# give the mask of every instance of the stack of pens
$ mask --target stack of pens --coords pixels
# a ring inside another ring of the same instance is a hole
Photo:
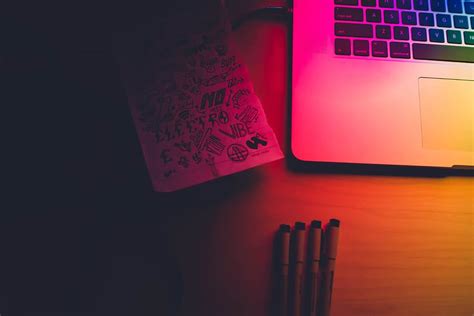
[[[278,315],[283,316],[326,316],[330,315],[331,302],[338,242],[340,221],[332,218],[323,230],[320,221],[312,221],[308,235],[305,223],[296,222],[292,233],[289,225],[281,225],[278,234],[280,251],[278,260],[279,272]]]

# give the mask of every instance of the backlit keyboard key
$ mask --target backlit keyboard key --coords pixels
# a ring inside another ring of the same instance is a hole
[[[417,23],[416,13],[414,12],[404,12],[406,11],[402,12],[402,23],[406,25],[416,25]]]
[[[465,44],[470,45],[474,45],[474,32],[466,31],[464,31],[464,40]]]
[[[358,0],[334,0],[334,3],[337,5],[346,5],[357,6],[358,4]]]
[[[373,29],[372,25],[364,24],[345,23],[341,23],[337,22],[336,24],[335,22],[335,35],[338,36],[354,37],[371,38],[373,37]]]
[[[414,0],[414,6],[415,10],[426,11],[430,10],[429,9],[428,4],[428,0]]]
[[[376,37],[382,39],[391,39],[391,27],[386,25],[377,25],[376,28]]]
[[[388,47],[387,42],[383,41],[372,41],[372,56],[375,57],[388,57]]]
[[[383,8],[394,8],[394,0],[379,0],[379,6]]]
[[[399,9],[403,9],[410,10],[411,8],[411,0],[398,0],[396,1],[397,5],[398,10]]]
[[[381,10],[375,9],[367,9],[366,12],[366,21],[369,22],[373,22],[380,23],[381,21]]]
[[[440,27],[445,27],[450,28],[452,24],[451,23],[451,19],[450,15],[444,14],[437,14],[436,16],[437,26]]]
[[[419,22],[421,26],[434,26],[434,15],[431,13],[419,13]]]
[[[351,55],[351,44],[349,39],[344,39],[336,38],[335,41],[335,54],[340,55]]]
[[[453,46],[435,45],[418,43],[414,43],[412,49],[413,47],[413,58],[418,59],[431,60],[444,61],[463,62],[467,62],[474,63],[474,47]]]
[[[396,26],[395,26],[393,30],[394,36],[395,39],[400,40],[409,40],[409,31],[408,27]]]
[[[367,40],[354,40],[353,43],[353,51],[354,55],[359,56],[369,56],[369,41]]]
[[[468,14],[474,14],[474,2],[469,2],[465,1],[464,4],[465,13]]]
[[[463,11],[461,0],[447,0],[448,6],[448,11],[452,13],[462,13]]]
[[[454,21],[454,27],[457,28],[468,29],[469,27],[468,19],[467,16],[460,16],[456,15],[453,17]]]
[[[362,0],[362,6],[373,7],[377,6],[376,5],[376,0]]]
[[[443,43],[444,41],[444,31],[441,29],[429,29],[429,38],[431,42]]]
[[[462,44],[462,36],[460,31],[451,30],[447,30],[447,42],[449,43],[458,44]]]
[[[411,33],[412,39],[413,41],[417,41],[426,42],[427,40],[427,34],[426,29],[422,28],[413,27],[412,29],[411,27]]]
[[[408,59],[411,57],[410,50],[410,46],[408,43],[402,42],[391,42],[390,45],[390,57],[395,58],[399,58]]]
[[[385,23],[394,24],[399,24],[399,15],[398,11],[392,10],[385,10],[384,13],[384,21]]]
[[[438,12],[444,12],[446,11],[446,7],[445,0],[431,0],[431,11]]]
[[[335,19],[337,20],[358,21],[362,22],[363,20],[363,10],[358,8],[344,7],[336,7],[335,10]]]

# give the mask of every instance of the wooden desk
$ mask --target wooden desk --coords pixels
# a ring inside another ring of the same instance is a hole
[[[152,193],[124,93],[120,89],[116,66],[107,54],[107,47],[97,51],[94,46],[106,46],[109,6],[84,8],[74,19],[47,9],[24,16],[23,7],[18,15],[27,26],[10,42],[26,44],[10,54],[14,63],[5,73],[8,110],[15,114],[4,114],[12,124],[6,139],[15,134],[13,154],[15,164],[6,164],[10,172],[9,187],[18,188],[17,194],[5,194],[13,200],[0,214],[0,314],[5,315],[57,315],[106,316],[110,315],[257,316],[270,315],[272,241],[279,224],[335,217],[341,219],[341,236],[332,311],[334,316],[385,315],[473,316],[474,310],[474,292],[473,178],[430,178],[336,175],[300,173],[290,170],[283,160],[173,194]],[[286,26],[279,21],[248,21],[234,33],[268,117],[282,146],[286,148],[287,51]],[[121,22],[134,11],[124,6],[124,13],[115,18]]]
[[[269,315],[271,279],[270,271],[273,235],[280,223],[309,222],[313,219],[327,220],[334,217],[341,219],[340,251],[337,265],[332,312],[333,316],[362,315],[392,316],[411,315],[463,315],[470,316],[474,314],[474,250],[473,215],[474,182],[472,178],[455,177],[439,178],[308,174],[294,172],[288,169],[283,160],[253,170],[247,173],[230,177],[168,197],[167,202],[179,207],[168,219],[167,226],[182,268],[184,287],[182,315]],[[285,147],[287,75],[286,28],[283,23],[267,21],[250,21],[235,32],[238,45],[253,49],[242,49],[242,54],[249,68],[255,87],[280,142]]]

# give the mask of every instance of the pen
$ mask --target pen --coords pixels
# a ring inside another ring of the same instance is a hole
[[[288,316],[288,275],[289,269],[290,235],[290,225],[281,224],[279,229],[280,247],[280,258],[279,267],[280,271],[279,298],[279,316]]]
[[[324,236],[324,249],[323,256],[324,262],[322,271],[321,294],[321,298],[319,306],[320,308],[320,316],[329,316],[330,312],[334,279],[336,258],[337,254],[337,250],[339,235],[339,231],[340,221],[336,219],[330,219],[329,223],[325,229]]]
[[[321,226],[321,221],[315,221],[317,220],[311,222],[311,226],[309,234],[310,258],[310,270],[309,301],[309,316],[316,316],[317,314],[318,285],[318,277],[320,261],[321,243],[321,235],[322,231]]]
[[[302,312],[303,288],[303,277],[304,267],[305,233],[305,223],[301,222],[295,222],[295,253],[294,251],[295,259],[295,266],[293,294],[293,316],[301,316]]]

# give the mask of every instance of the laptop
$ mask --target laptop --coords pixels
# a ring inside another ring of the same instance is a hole
[[[472,168],[474,162],[474,2],[459,0],[294,0],[293,23],[291,148],[295,157],[301,161],[414,166]]]

